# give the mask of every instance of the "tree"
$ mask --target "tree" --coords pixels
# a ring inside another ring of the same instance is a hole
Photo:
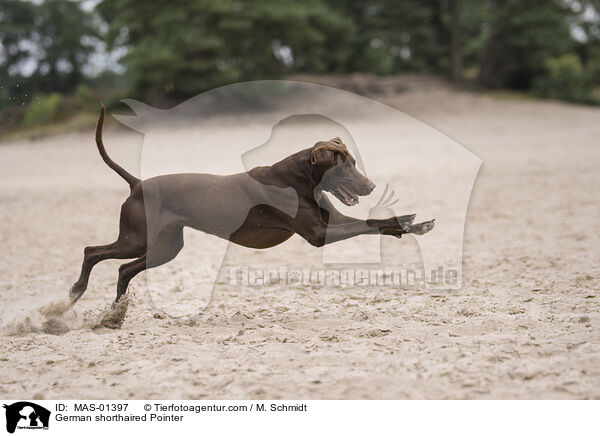
[[[393,0],[375,0],[360,2],[352,0],[329,0],[330,4],[338,11],[352,20],[357,30],[352,36],[351,54],[345,69],[349,71],[373,71],[380,74],[387,74],[403,71],[421,71],[435,73],[444,73],[448,70],[449,58],[449,35],[446,20],[446,7],[444,1],[423,2],[418,0],[408,0],[400,2]]]
[[[451,48],[452,70],[452,77],[455,79],[462,79],[462,56],[461,33],[461,0],[451,0],[451,35],[452,41]]]
[[[14,102],[26,102],[37,92],[71,92],[83,79],[82,70],[95,46],[96,28],[91,16],[81,9],[78,2],[66,0],[48,0],[38,4],[26,1],[5,0],[0,11],[0,19],[2,23],[0,30],[0,77],[6,97]]]
[[[33,3],[10,0],[6,0],[0,10],[0,44],[0,82],[2,86],[0,90],[0,108],[13,103],[22,99],[22,94],[26,92],[25,87],[21,88],[19,83],[12,78],[19,75],[19,68],[25,61],[33,56],[33,47],[23,45],[21,41],[26,41],[31,39],[34,29],[36,7]]]
[[[547,59],[558,56],[570,50],[573,43],[571,37],[567,18],[570,13],[558,0],[552,0],[542,3],[536,0],[495,0],[492,7],[490,27],[480,69],[479,80],[484,86],[494,88],[505,87],[519,89],[530,89],[535,78],[544,74]]]
[[[98,33],[91,15],[81,9],[79,2],[70,0],[47,0],[37,6],[36,15],[36,28],[34,34],[34,40],[40,55],[38,59],[36,73],[38,77],[40,89],[46,92],[56,91],[65,93],[74,90],[83,78],[82,68],[87,63],[89,55],[96,49],[96,40]]]
[[[166,98],[180,100],[207,89],[242,80],[276,77],[287,71],[332,71],[345,62],[344,41],[352,30],[352,23],[332,10],[321,0],[310,0],[299,3],[292,0],[259,0],[248,2],[229,0],[173,0],[167,3],[152,3],[142,0],[103,0],[97,7],[110,26],[108,37],[113,45],[124,45],[129,49],[124,61],[132,78],[135,95],[156,101]]]

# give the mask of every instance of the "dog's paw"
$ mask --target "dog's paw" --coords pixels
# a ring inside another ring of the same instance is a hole
[[[70,288],[69,295],[69,300],[71,304],[72,305],[76,303],[83,294],[84,291],[78,288],[74,285]]]
[[[409,232],[417,235],[423,235],[427,233],[433,229],[435,225],[435,219],[431,220],[409,226],[410,228]]]

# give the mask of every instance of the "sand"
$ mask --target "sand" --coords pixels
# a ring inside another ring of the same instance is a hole
[[[327,287],[273,284],[258,286],[233,285],[222,277],[207,308],[192,320],[170,318],[168,314],[185,315],[189,309],[185,284],[201,277],[208,262],[198,249],[214,243],[209,237],[186,230],[186,248],[175,262],[153,271],[154,303],[149,299],[143,274],[131,283],[127,314],[120,329],[104,328],[99,322],[113,301],[119,260],[105,261],[94,269],[88,291],[72,310],[65,306],[68,291],[78,274],[84,246],[110,242],[116,237],[118,212],[128,192],[127,185],[103,165],[93,144],[91,132],[72,133],[30,141],[18,141],[0,144],[0,242],[0,312],[0,397],[36,399],[80,398],[84,399],[151,398],[211,399],[251,398],[362,399],[409,399],[600,398],[600,222],[598,218],[600,109],[559,103],[486,96],[451,88],[441,82],[405,76],[394,81],[350,77],[357,89],[422,121],[470,149],[484,161],[470,200],[464,238],[463,286],[456,290],[432,290],[403,287]],[[260,251],[231,247],[227,257],[230,265],[308,267],[318,264],[320,252],[297,236],[272,250]],[[134,168],[143,139],[139,134],[115,129],[116,121],[109,119],[106,140],[112,156],[126,168]],[[404,238],[388,246],[404,254],[408,263],[414,262],[415,242]],[[184,295],[165,303],[159,292]],[[395,180],[405,178],[407,173],[398,168]],[[201,298],[192,302],[200,308],[209,301]]]

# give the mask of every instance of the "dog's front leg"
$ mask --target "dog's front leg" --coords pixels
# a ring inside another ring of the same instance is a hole
[[[354,222],[339,224],[328,224],[322,221],[312,226],[301,229],[296,232],[313,245],[319,247],[331,243],[347,239],[364,234],[384,234],[399,237],[403,234],[409,233],[422,234],[426,233],[432,229],[434,225],[434,220],[412,225],[401,224],[396,217],[385,219],[359,220]]]
[[[324,225],[309,229],[309,231],[304,233],[305,234],[300,233],[310,244],[319,247],[331,243],[347,239],[364,234],[378,234],[381,232],[375,227],[368,226],[366,221],[357,221],[356,222],[328,225],[324,223]]]
[[[323,194],[318,203],[321,211],[321,215],[326,223],[333,225],[353,223],[365,221],[357,218],[347,216],[338,211],[328,198]],[[410,226],[413,222],[416,215],[413,214],[391,217],[388,219],[381,220],[383,225],[390,229],[395,230],[399,227],[403,228],[406,233],[410,232]],[[370,222],[371,220],[366,220]]]

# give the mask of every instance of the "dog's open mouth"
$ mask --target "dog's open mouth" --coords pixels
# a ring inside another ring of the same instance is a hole
[[[343,185],[338,185],[333,191],[334,195],[341,201],[348,206],[352,206],[358,204],[359,202],[358,196],[351,191]]]

